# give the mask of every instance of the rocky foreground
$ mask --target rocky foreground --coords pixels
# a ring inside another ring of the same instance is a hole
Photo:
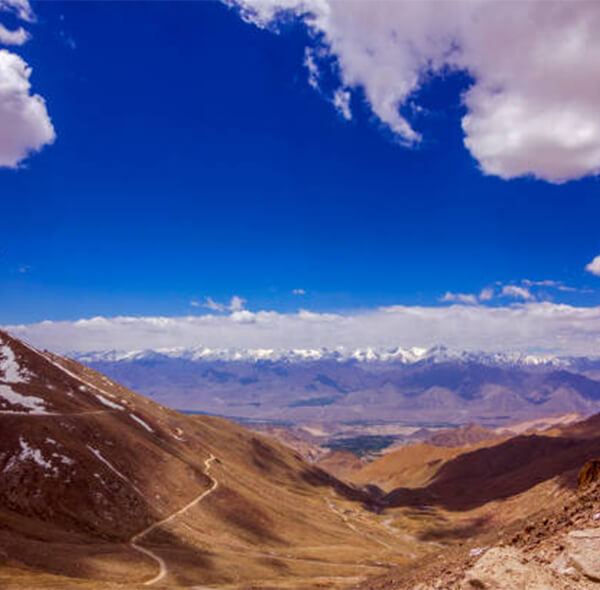
[[[600,584],[600,459],[587,463],[579,475],[579,488],[561,508],[548,511],[542,510],[536,518],[513,525],[500,533],[500,540],[495,545],[478,547],[466,546],[453,552],[441,553],[414,567],[411,572],[404,571],[385,576],[360,586],[360,590],[477,590],[599,590]]]

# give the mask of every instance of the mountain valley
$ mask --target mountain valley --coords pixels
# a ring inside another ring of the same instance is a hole
[[[500,544],[508,531],[519,531],[543,509],[554,513],[577,497],[577,475],[583,463],[600,455],[600,417],[562,416],[506,426],[467,425],[449,429],[371,425],[370,435],[415,437],[359,456],[347,450],[327,448],[327,423],[294,426],[261,424],[259,433],[220,417],[173,411],[126,388],[89,367],[30,346],[0,332],[0,417],[3,435],[0,446],[0,587],[8,589],[109,589],[142,588],[249,589],[415,588],[415,579],[425,581],[460,578],[488,548]],[[332,433],[343,427],[355,435],[361,430],[341,423],[330,425]]]

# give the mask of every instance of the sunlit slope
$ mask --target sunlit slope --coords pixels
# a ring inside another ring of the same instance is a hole
[[[357,580],[408,559],[410,543],[383,527],[367,493],[340,481],[304,461],[295,451],[225,420],[186,416],[165,408],[72,361],[35,350],[5,334],[0,334],[0,417],[3,435],[0,442],[0,550],[9,568],[28,578],[28,588],[42,587],[42,573],[69,577],[69,584],[132,586],[152,581],[155,587],[197,586],[210,585],[240,587],[254,583],[275,588],[333,587]]]

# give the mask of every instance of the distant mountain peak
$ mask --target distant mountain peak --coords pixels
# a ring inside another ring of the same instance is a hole
[[[178,359],[196,362],[213,362],[217,361],[230,362],[277,362],[304,363],[318,361],[326,361],[370,363],[392,363],[408,365],[426,361],[435,363],[455,361],[479,363],[489,365],[515,365],[569,367],[569,359],[549,354],[537,354],[513,352],[496,352],[454,351],[440,344],[429,349],[421,347],[406,347],[379,348],[375,347],[353,348],[344,347],[328,348],[308,348],[280,349],[258,348],[212,348],[203,346],[162,348],[139,350],[104,350],[81,353],[76,351],[69,353],[71,357],[81,362],[91,363],[102,362],[118,362],[168,359]]]

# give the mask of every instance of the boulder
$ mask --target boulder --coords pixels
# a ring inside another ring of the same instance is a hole
[[[600,582],[600,528],[588,529],[571,531],[567,536],[566,551],[569,565],[576,569],[587,578],[596,582]]]
[[[526,561],[522,553],[517,549],[510,547],[496,547],[487,551],[466,574],[461,586],[461,590],[555,590],[567,590],[573,587],[572,581],[559,576],[548,568]]]

